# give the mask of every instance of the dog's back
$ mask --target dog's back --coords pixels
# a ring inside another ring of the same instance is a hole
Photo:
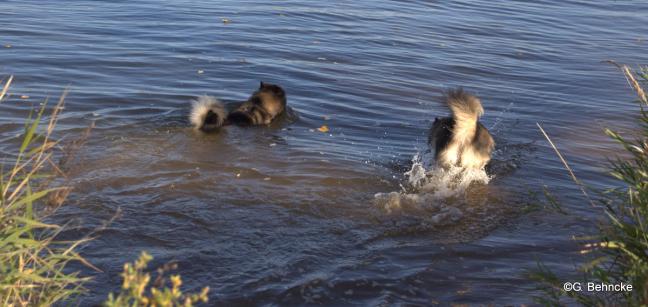
[[[430,130],[429,139],[429,145],[435,147],[435,159],[440,165],[445,167],[455,165],[467,168],[482,168],[489,162],[495,143],[492,137],[486,128],[478,120],[483,113],[483,109],[481,103],[478,98],[465,92],[461,88],[448,91],[445,101],[452,112],[452,117],[446,118],[436,119]]]
[[[259,89],[254,92],[247,101],[243,101],[236,109],[228,113],[223,104],[215,98],[210,96],[203,96],[194,101],[190,114],[190,121],[194,128],[205,132],[209,132],[217,130],[223,126],[230,125],[250,126],[251,125],[265,125],[269,124],[278,116],[285,111],[287,103],[286,93],[280,86],[261,82]]]

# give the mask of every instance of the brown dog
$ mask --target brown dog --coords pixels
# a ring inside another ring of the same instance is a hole
[[[206,132],[213,131],[223,126],[230,125],[248,126],[253,125],[265,125],[269,124],[286,109],[287,101],[285,92],[280,86],[261,82],[259,88],[245,101],[240,103],[238,107],[228,114],[222,103],[215,98],[210,96],[203,96],[194,101],[190,115],[190,120],[194,128]]]

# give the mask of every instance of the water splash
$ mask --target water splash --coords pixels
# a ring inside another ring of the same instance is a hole
[[[446,169],[438,167],[434,164],[428,154],[417,154],[412,158],[412,166],[410,170],[404,173],[406,179],[402,185],[400,192],[378,193],[374,195],[374,204],[388,214],[412,214],[425,216],[426,222],[435,225],[457,222],[464,214],[461,208],[467,193],[473,185],[486,185],[491,179],[483,169],[477,170],[467,170],[457,167]]]

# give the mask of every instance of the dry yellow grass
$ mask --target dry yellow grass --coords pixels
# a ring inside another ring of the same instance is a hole
[[[621,69],[625,76],[628,82],[635,91],[641,102],[648,105],[648,98],[644,90],[635,77],[634,74],[627,65],[623,65],[622,64]]]

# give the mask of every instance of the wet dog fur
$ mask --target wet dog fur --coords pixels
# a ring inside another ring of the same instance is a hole
[[[202,96],[193,102],[192,108],[189,119],[193,127],[198,130],[205,132],[215,131],[224,126],[231,125],[245,126],[262,125],[270,124],[274,119],[285,111],[287,103],[286,94],[282,88],[277,85],[260,82],[260,86],[247,100],[240,103],[233,111],[228,113],[223,104],[215,98],[210,96]]]
[[[452,117],[436,118],[430,130],[428,142],[430,146],[435,148],[435,159],[438,165],[443,167],[458,166],[463,168],[482,169],[490,160],[495,143],[490,133],[478,120],[484,111],[480,101],[476,96],[466,93],[462,88],[447,91],[445,101],[452,113]]]

